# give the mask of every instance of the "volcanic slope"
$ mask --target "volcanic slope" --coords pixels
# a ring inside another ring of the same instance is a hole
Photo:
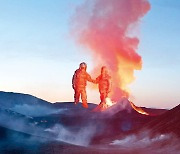
[[[15,93],[11,92],[5,92],[1,91],[0,94],[0,107],[2,108],[9,109],[12,111],[16,111],[14,112],[20,113],[27,116],[34,116],[47,115],[52,113],[57,112],[57,110],[52,104],[52,103],[46,101],[28,94]]]
[[[66,151],[72,152],[75,148],[77,151],[94,152],[92,148],[97,147],[95,152],[99,151],[103,152],[106,150],[98,149],[98,145],[99,146],[103,145],[104,149],[106,147],[115,140],[124,138],[129,135],[135,134],[140,130],[146,126],[150,128],[153,126],[155,127],[160,120],[164,121],[166,116],[169,122],[175,113],[176,118],[179,114],[179,106],[169,111],[164,110],[158,109],[141,108],[152,114],[148,115],[144,115],[137,112],[132,107],[129,101],[124,98],[120,100],[114,105],[110,107],[106,110],[101,112],[93,112],[93,110],[97,105],[89,103],[89,107],[90,108],[86,109],[82,107],[81,103],[75,105],[71,102],[61,102],[53,104],[43,100],[30,95],[15,93],[0,92],[0,108],[1,106],[0,112],[3,116],[0,117],[1,122],[0,127],[2,128],[1,135],[4,141],[11,140],[10,144],[16,143],[15,140],[19,139],[23,142],[27,141],[22,137],[18,138],[14,137],[13,132],[22,134],[28,134],[30,137],[35,136],[39,137],[38,143],[41,138],[48,138],[47,142],[40,143],[40,148],[37,149],[41,151],[47,150],[50,154],[53,150]],[[11,121],[9,120],[2,120],[4,115],[10,119],[15,119]],[[116,153],[116,147],[114,150],[111,146],[111,153]],[[18,126],[24,126],[20,127],[23,131],[15,129]],[[3,134],[8,134],[8,138],[3,136]],[[168,130],[170,131],[174,131],[174,128]],[[173,121],[178,123],[177,119]],[[3,129],[7,129],[9,131],[4,131]],[[175,134],[178,134],[177,130]],[[164,118],[162,117],[166,115]],[[161,124],[165,124],[165,122]],[[32,132],[29,130],[33,130]],[[7,147],[11,147],[10,145]]]
[[[180,137],[180,103],[179,105],[172,109],[159,116],[154,118],[154,119],[147,124],[146,124],[144,129],[149,129],[151,130],[153,134],[161,133],[162,134],[172,133],[177,136]]]
[[[100,144],[103,142],[113,140],[114,137],[119,136],[123,136],[138,130],[139,129],[143,127],[143,126],[154,118],[154,116],[149,116],[141,114],[135,111],[128,100],[124,98],[114,105],[110,107],[106,110],[101,112],[93,112],[93,109],[98,105],[90,104],[89,102],[89,109],[85,109],[81,106],[80,102],[77,106],[72,103],[58,103],[52,104],[58,108],[64,109],[64,112],[48,115],[36,117],[35,118],[36,121],[40,122],[40,120],[46,121],[46,123],[39,123],[44,126],[43,127],[47,126],[47,128],[49,127],[53,127],[53,125],[58,124],[64,125],[63,126],[67,129],[73,132],[79,132],[77,131],[83,128],[86,129],[93,129],[93,134],[91,140],[91,144]],[[167,110],[154,109],[150,109],[146,108],[146,111],[150,110],[152,112],[150,113],[155,112],[160,114],[166,111]],[[91,132],[91,130],[88,131]]]

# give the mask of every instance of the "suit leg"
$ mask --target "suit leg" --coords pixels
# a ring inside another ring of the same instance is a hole
[[[81,91],[81,95],[82,103],[83,107],[88,108],[87,100],[87,96],[85,88],[84,87]]]
[[[75,104],[79,103],[80,91],[79,89],[75,89],[74,100]]]

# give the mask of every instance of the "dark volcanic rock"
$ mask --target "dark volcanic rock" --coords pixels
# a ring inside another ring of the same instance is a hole
[[[168,111],[161,115],[156,117],[151,121],[147,124],[146,124],[145,128],[142,129],[147,129],[154,133],[154,134],[161,133],[171,133],[175,134],[180,137],[180,105],[179,105],[174,108]]]

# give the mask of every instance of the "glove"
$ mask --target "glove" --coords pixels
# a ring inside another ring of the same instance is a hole
[[[97,84],[96,80],[91,81],[95,84]]]

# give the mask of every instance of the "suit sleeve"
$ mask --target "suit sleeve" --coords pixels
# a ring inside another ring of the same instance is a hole
[[[100,76],[98,76],[95,81],[97,83],[99,83],[100,80]]]
[[[95,79],[94,81],[88,73],[87,72],[86,77],[87,81],[95,83]]]

